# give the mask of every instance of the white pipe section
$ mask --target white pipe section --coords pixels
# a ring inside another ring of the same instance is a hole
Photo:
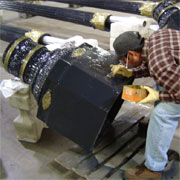
[[[110,22],[112,23],[117,22],[126,23],[124,24],[128,23],[133,24],[138,24],[144,26],[146,25],[146,20],[144,19],[142,19],[130,16],[131,17],[126,17],[114,16],[110,16]]]
[[[59,38],[50,36],[44,36],[43,39],[43,43],[46,44],[54,44],[55,43],[62,44],[66,42],[66,40],[64,39]]]
[[[128,17],[112,16],[110,16],[110,22],[113,23],[118,22],[123,24],[121,25],[126,24],[124,25],[128,24],[133,26],[134,25],[139,25],[143,27],[146,27],[148,23],[148,19],[144,18],[140,18],[142,19],[135,17],[131,17],[133,16]],[[153,25],[149,25],[150,29],[154,30],[155,31],[159,29],[159,25],[157,24],[151,24]]]

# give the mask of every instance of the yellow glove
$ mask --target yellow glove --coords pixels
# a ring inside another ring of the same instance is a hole
[[[151,103],[155,101],[159,100],[159,91],[157,91],[147,86],[141,86],[141,88],[143,88],[147,90],[148,92],[148,96],[146,97],[142,100],[137,103],[138,104],[142,104]]]
[[[132,76],[132,70],[128,69],[123,65],[110,65],[111,69],[111,71],[112,73],[107,75],[107,77],[111,78],[115,76],[116,74],[120,74],[121,75],[128,78]]]

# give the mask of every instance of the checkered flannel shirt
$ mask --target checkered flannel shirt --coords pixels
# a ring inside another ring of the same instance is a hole
[[[142,54],[143,62],[140,67],[134,68],[132,69],[135,77],[145,77],[149,76],[153,77],[157,84],[165,88],[165,91],[160,91],[159,94],[160,101],[173,102],[177,104],[180,104],[180,31],[176,30],[168,29],[165,30],[159,30],[152,34],[149,38],[145,40],[144,46],[142,50]]]

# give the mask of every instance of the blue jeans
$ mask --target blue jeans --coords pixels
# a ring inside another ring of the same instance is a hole
[[[152,111],[149,123],[146,142],[145,159],[146,157],[145,165],[147,168],[153,171],[163,171],[167,162],[168,158],[167,156],[167,152],[171,144],[176,128],[177,128],[180,117],[180,104],[177,104],[169,102],[159,102],[159,101],[154,104],[156,104],[154,110]],[[162,90],[162,88],[158,86],[157,90]]]

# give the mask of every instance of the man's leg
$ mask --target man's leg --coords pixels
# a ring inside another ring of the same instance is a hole
[[[145,154],[146,158],[145,165],[134,168],[129,169],[125,171],[125,177],[132,180],[134,179],[138,180],[143,179],[141,180],[157,179],[161,179],[162,175],[162,173],[157,171],[161,171],[165,169],[164,168],[167,162],[167,152],[169,148],[180,117],[180,104],[158,102],[151,115],[149,124],[148,129],[146,143],[146,152]]]
[[[168,103],[164,102],[160,102],[154,109],[151,115],[149,124],[148,129],[146,143],[146,151],[145,155],[146,159],[145,166],[149,169],[153,171],[160,171],[164,170],[164,168],[167,162],[167,152],[169,148],[175,131],[177,126],[178,126],[178,121],[180,117],[180,104]]]

